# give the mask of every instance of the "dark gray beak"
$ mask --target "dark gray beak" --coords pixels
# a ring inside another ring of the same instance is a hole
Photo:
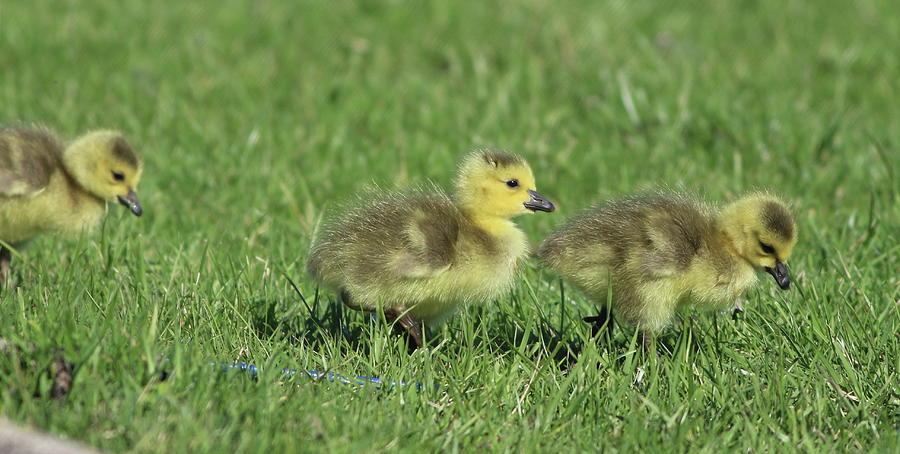
[[[142,216],[142,208],[139,202],[137,195],[134,191],[130,189],[126,196],[117,196],[119,203],[129,208],[135,216]]]
[[[527,190],[530,197],[528,201],[523,204],[526,208],[532,211],[554,212],[555,206],[551,202],[547,200],[537,192],[532,190]]]
[[[788,267],[783,263],[777,260],[775,268],[765,267],[765,269],[775,280],[781,289],[785,290],[789,289],[790,285],[790,279]]]

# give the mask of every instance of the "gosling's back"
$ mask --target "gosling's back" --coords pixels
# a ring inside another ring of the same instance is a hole
[[[61,167],[63,146],[57,137],[48,131],[42,129],[26,128],[0,127],[0,197],[31,196],[48,185],[52,174],[56,169]]]
[[[707,240],[714,237],[715,226],[708,207],[681,195],[660,193],[635,196],[591,207],[569,220],[562,228],[550,235],[540,247],[539,257],[552,267],[563,272],[588,267],[614,265],[619,272],[629,268],[654,276],[669,275],[685,269]]]
[[[419,251],[421,261],[435,267],[445,266],[453,258],[455,242],[458,234],[460,213],[449,198],[440,192],[419,188],[401,193],[375,193],[365,194],[343,210],[340,216],[327,220],[314,241],[310,251],[308,270],[316,278],[330,285],[339,287],[348,281],[364,285],[389,279],[396,274],[398,266],[403,267],[395,253],[410,250]],[[429,233],[425,238],[412,238],[409,231],[411,221]],[[418,248],[415,240],[428,241],[430,247]]]

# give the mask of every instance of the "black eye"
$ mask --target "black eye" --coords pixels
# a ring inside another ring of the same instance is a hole
[[[767,254],[773,254],[775,253],[775,249],[771,246],[760,241],[759,243],[762,250]]]
[[[513,179],[506,181],[506,185],[511,188],[515,188],[519,186],[519,183],[517,179]]]
[[[124,181],[124,174],[121,172],[113,171],[112,174],[113,178],[117,181]]]

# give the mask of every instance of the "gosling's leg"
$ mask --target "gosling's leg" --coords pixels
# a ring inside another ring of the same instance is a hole
[[[411,350],[423,347],[422,327],[420,322],[407,312],[405,314],[406,308],[391,308],[384,311],[387,321],[393,325],[395,330],[402,334],[408,335],[411,339],[413,344]],[[340,293],[340,298],[344,305],[355,310],[367,312],[375,312],[375,308],[361,306],[355,302],[347,290],[343,289]]]
[[[614,327],[615,321],[614,316],[610,310],[606,307],[602,307],[597,316],[584,317],[583,321],[591,324],[591,335],[596,338],[598,334],[605,333],[609,336],[612,336],[612,332]]]
[[[407,334],[413,343],[411,350],[417,349],[423,347],[422,324],[417,319],[408,312],[405,312],[407,308],[391,308],[384,311],[388,322],[393,324],[396,331]]]
[[[646,352],[656,352],[656,346],[655,337],[652,333],[642,330],[639,335],[642,346]]]
[[[10,250],[3,246],[0,246],[0,286],[4,285],[8,279],[12,255]]]
[[[732,320],[737,321],[740,315],[744,312],[743,305],[744,299],[737,299],[732,307],[732,311],[731,316],[732,316]]]

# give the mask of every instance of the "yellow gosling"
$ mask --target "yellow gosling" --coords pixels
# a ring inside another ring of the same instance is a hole
[[[408,333],[417,348],[422,346],[421,323],[433,323],[448,315],[460,304],[495,299],[507,293],[513,285],[518,266],[529,250],[525,234],[510,220],[516,215],[538,211],[552,212],[555,206],[537,193],[532,170],[520,156],[503,151],[481,150],[466,156],[459,168],[453,197],[431,185],[406,191],[388,192],[377,191],[361,196],[353,206],[327,223],[312,244],[307,268],[313,277],[339,294],[346,305],[357,310],[382,311],[391,323]]]
[[[650,346],[653,337],[670,324],[676,311],[688,307],[704,310],[720,310],[732,307],[740,295],[757,281],[757,270],[766,270],[783,290],[789,289],[790,279],[786,263],[797,241],[797,230],[794,219],[785,204],[774,196],[764,193],[749,194],[719,209],[680,194],[660,193],[631,197],[590,208],[572,219],[545,240],[537,252],[542,262],[580,290],[602,308],[600,316],[585,318],[596,323],[611,322],[614,316],[640,329],[645,345]],[[611,315],[605,312],[611,286]]]
[[[97,226],[105,214],[107,201],[116,201],[128,207],[135,215],[140,216],[142,212],[135,190],[140,179],[143,162],[120,133],[109,131],[97,131],[88,133],[66,146],[50,131],[42,128],[0,127],[0,241],[0,284],[7,282],[12,254],[6,244],[18,250],[34,237],[44,232],[72,235],[91,230]]]

